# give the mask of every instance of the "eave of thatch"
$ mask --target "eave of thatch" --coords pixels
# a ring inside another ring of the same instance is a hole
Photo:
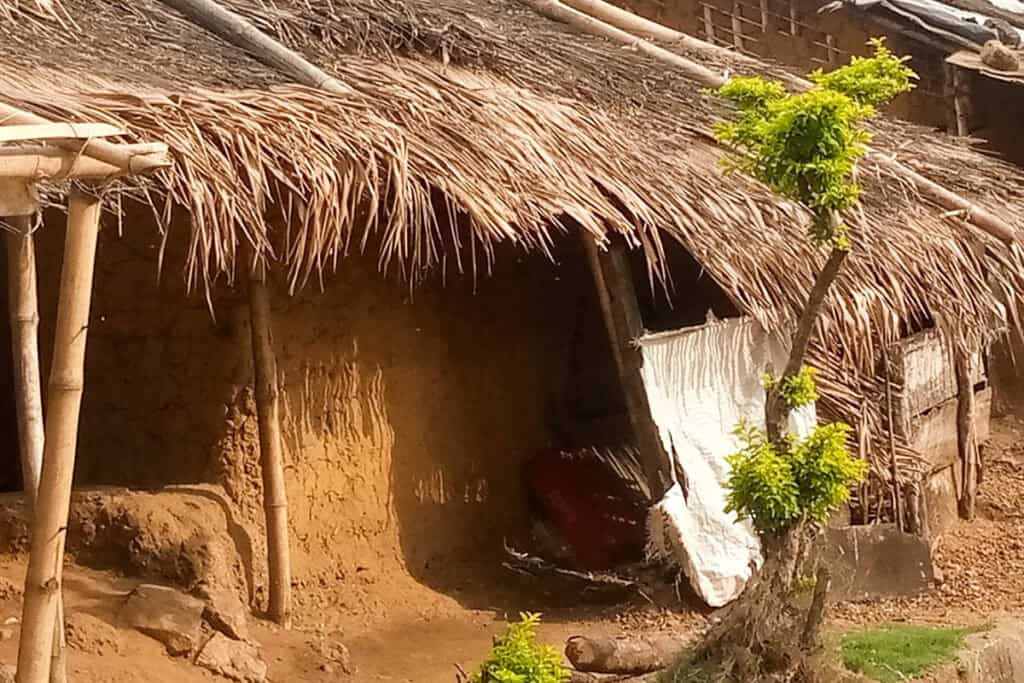
[[[54,118],[111,122],[171,146],[177,164],[151,188],[189,211],[192,222],[187,278],[197,286],[231,275],[245,250],[283,265],[294,288],[331,270],[347,252],[374,244],[382,265],[414,278],[436,265],[486,266],[497,242],[509,241],[544,251],[566,225],[578,225],[598,236],[615,231],[646,251],[654,279],[661,275],[663,239],[677,240],[691,252],[741,308],[771,327],[781,324],[803,303],[821,258],[802,240],[806,215],[746,179],[721,175],[722,151],[710,136],[719,105],[682,77],[640,55],[549,21],[514,0],[348,0],[263,1],[229,0],[223,3],[326,69],[356,92],[343,97],[298,87],[153,1],[57,0],[49,13],[24,1],[0,0],[0,38],[7,49],[0,63],[0,91],[5,102]],[[876,357],[870,345],[895,340],[909,327],[933,320],[973,344],[986,341],[1001,310],[989,284],[1015,303],[1024,291],[1024,261],[1018,248],[1005,249],[919,197],[903,180],[865,166],[863,207],[849,218],[856,248],[820,329],[837,357],[854,366],[868,368]],[[1021,172],[921,128],[884,120],[878,126],[875,146],[1023,228]]]

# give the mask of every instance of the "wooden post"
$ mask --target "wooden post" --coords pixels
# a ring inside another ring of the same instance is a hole
[[[5,219],[14,230],[6,233],[9,307],[12,341],[17,420],[24,493],[30,510],[34,509],[43,457],[44,435],[38,344],[38,312],[34,242],[30,229],[30,216],[21,216]]]
[[[640,372],[642,361],[641,353],[633,343],[643,334],[644,330],[625,245],[616,240],[610,241],[607,251],[602,251],[591,235],[581,232],[584,248],[591,269],[614,356],[630,419],[653,500],[658,502],[671,484],[670,468],[675,464],[665,449],[658,430],[652,419],[645,389]]]
[[[714,43],[716,40],[714,27],[712,9],[709,5],[705,4],[703,6],[703,23],[706,37],[709,42]]]
[[[744,49],[743,36],[743,31],[741,19],[742,9],[738,2],[734,2],[731,17],[731,21],[733,37],[733,44],[737,51],[741,53]]]
[[[64,550],[74,467],[83,384],[86,343],[100,214],[100,200],[75,190],[69,196],[68,219],[60,287],[52,366],[48,386],[44,454],[36,507],[32,527],[31,548],[25,583],[21,637],[19,644],[17,679],[19,683],[46,683],[49,679],[56,621],[59,612]]]
[[[943,70],[945,91],[947,102],[947,126],[951,135],[962,136],[969,136],[969,95],[967,91],[967,83],[962,70],[955,65],[946,63]]]
[[[44,427],[39,360],[38,329],[39,319],[34,245],[30,216],[19,216],[6,219],[14,231],[7,232],[8,287],[18,430],[24,494],[30,514],[34,514],[42,464],[44,445]],[[49,683],[61,683],[66,680],[66,648],[62,599],[58,594],[58,612],[54,627],[54,639]]]
[[[284,475],[283,452],[279,414],[279,397],[277,367],[273,344],[269,295],[265,273],[254,273],[249,282],[252,351],[254,360],[255,392],[259,430],[264,509],[266,522],[268,563],[269,601],[268,616],[286,628],[290,627],[291,595],[291,568],[289,547],[288,506]]]
[[[882,354],[885,371],[886,395],[888,427],[888,437],[892,484],[893,512],[897,527],[900,531],[904,531],[903,503],[898,478],[898,469],[895,439],[895,423],[891,376],[892,371],[887,351],[883,345]]]
[[[959,512],[962,519],[973,520],[975,516],[977,481],[977,459],[978,453],[976,435],[975,412],[975,400],[971,356],[956,351],[956,375],[958,391],[957,420],[958,452],[962,468],[962,489],[959,502]]]

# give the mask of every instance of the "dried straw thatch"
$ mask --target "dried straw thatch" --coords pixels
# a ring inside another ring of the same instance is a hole
[[[431,266],[486,267],[496,244],[505,240],[545,252],[565,227],[579,225],[599,237],[615,231],[646,251],[653,281],[663,273],[663,239],[681,242],[742,309],[771,327],[785,322],[805,300],[821,257],[803,239],[805,213],[742,177],[722,177],[721,152],[710,133],[720,105],[683,77],[639,54],[552,22],[515,0],[223,0],[226,5],[324,68],[355,92],[345,97],[299,87],[180,17],[155,0],[0,0],[0,100],[48,117],[114,122],[144,139],[166,141],[175,156],[174,170],[158,178],[155,189],[190,212],[192,226],[187,279],[200,287],[231,276],[244,250],[282,264],[295,288],[337,266],[346,252],[371,244],[379,248],[380,265],[414,279]],[[873,374],[876,344],[894,341],[909,329],[934,322],[972,346],[988,342],[1001,311],[994,292],[1016,303],[1024,292],[1024,259],[1016,246],[1008,250],[918,197],[906,182],[866,163],[861,178],[866,191],[862,209],[850,218],[855,249],[819,329],[832,366]],[[876,147],[1020,227],[1024,227],[1024,177],[1019,171],[927,130],[887,121],[876,125]]]

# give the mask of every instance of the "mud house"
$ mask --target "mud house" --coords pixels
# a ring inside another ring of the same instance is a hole
[[[267,264],[274,286],[273,312],[296,583],[338,582],[367,597],[376,583],[411,576],[446,591],[460,584],[463,565],[485,559],[527,522],[526,498],[517,472],[539,450],[628,439],[627,400],[595,281],[586,240],[612,247],[633,274],[617,286],[635,290],[644,330],[657,333],[745,315],[765,330],[783,330],[806,296],[819,258],[803,241],[804,213],[743,178],[723,175],[711,127],[722,111],[686,77],[643,55],[544,17],[529,4],[514,1],[221,3],[329,73],[344,93],[308,88],[157,1],[58,0],[52,3],[0,2],[0,102],[53,119],[109,122],[170,146],[175,166],[148,184],[112,187],[122,204],[101,233],[76,477],[80,487],[219,484],[234,520],[253,530],[262,524],[249,324],[239,290],[252,263]],[[824,382],[818,413],[853,424],[859,450],[875,464],[871,484],[858,494],[856,520],[890,518],[892,478],[917,486],[930,447],[887,418],[882,349],[892,350],[893,412],[902,419],[947,411],[958,390],[948,385],[951,348],[983,350],[1007,327],[1001,300],[1019,301],[1024,290],[1024,259],[880,164],[865,164],[863,207],[849,219],[856,251],[824,315],[814,353]],[[875,147],[1019,229],[1023,191],[1019,171],[926,129],[886,120],[877,126]],[[39,231],[43,341],[51,337],[60,230]],[[728,55],[713,52],[699,58],[717,73],[748,68]],[[948,358],[936,376],[934,363],[915,365],[918,350]],[[731,359],[729,347],[711,345],[702,364]],[[13,468],[16,437],[7,427],[3,452]],[[934,466],[954,491],[952,460]],[[984,368],[974,374],[984,424]]]

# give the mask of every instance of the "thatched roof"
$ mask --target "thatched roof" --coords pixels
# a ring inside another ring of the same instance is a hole
[[[207,285],[233,273],[244,247],[283,265],[295,287],[340,265],[342,255],[369,244],[378,249],[381,266],[415,278],[432,266],[475,268],[485,265],[499,241],[545,251],[566,226],[579,225],[599,236],[613,230],[646,250],[653,275],[660,275],[664,239],[682,242],[741,308],[772,326],[803,303],[821,257],[806,244],[803,212],[742,177],[722,177],[722,151],[710,135],[720,104],[661,63],[546,19],[516,0],[230,0],[222,2],[324,68],[356,91],[341,97],[297,86],[153,0],[0,0],[0,100],[60,120],[110,121],[171,146],[176,166],[151,187],[189,210],[192,222],[187,278],[194,285]],[[831,346],[862,368],[874,360],[865,343],[896,339],[907,327],[934,320],[975,343],[988,335],[999,309],[986,277],[1016,302],[1024,291],[1024,260],[916,195],[903,180],[866,164],[861,175],[866,189],[862,210],[851,218],[855,250],[821,327]],[[924,129],[888,121],[878,124],[875,147],[895,155],[908,166],[985,206],[1018,227],[1024,227],[1024,178],[1019,171]]]

